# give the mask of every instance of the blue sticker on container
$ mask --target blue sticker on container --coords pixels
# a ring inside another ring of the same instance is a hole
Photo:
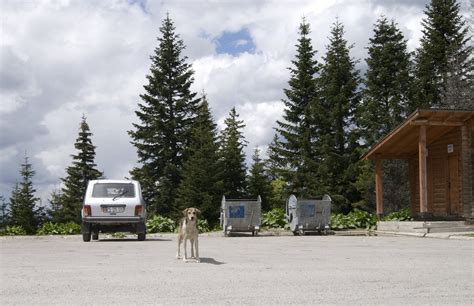
[[[232,218],[244,218],[245,214],[245,207],[243,206],[229,206],[229,217]]]
[[[314,217],[315,215],[315,205],[313,204],[302,204],[300,205],[301,215],[303,217]]]

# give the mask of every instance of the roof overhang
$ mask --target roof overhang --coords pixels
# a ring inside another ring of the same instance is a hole
[[[457,127],[464,125],[469,120],[474,118],[474,111],[468,110],[452,110],[430,109],[428,110],[416,110],[404,121],[383,138],[361,157],[365,160],[388,159],[408,159],[418,152],[419,126],[426,126],[426,143],[428,145]]]

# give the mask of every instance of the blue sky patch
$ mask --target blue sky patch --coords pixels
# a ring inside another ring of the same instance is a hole
[[[128,0],[128,4],[131,5],[135,5],[135,4],[139,6],[142,10],[143,12],[148,13],[146,6],[146,4],[147,0]]]
[[[235,56],[241,53],[247,52],[250,53],[254,53],[256,48],[252,38],[247,28],[243,28],[237,32],[225,32],[215,39],[214,40],[216,47],[216,52],[219,54],[229,54]]]

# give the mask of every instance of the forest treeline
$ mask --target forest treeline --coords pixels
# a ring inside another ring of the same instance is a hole
[[[149,213],[177,218],[184,207],[198,206],[210,224],[215,225],[218,221],[221,198],[254,198],[261,195],[263,211],[283,206],[289,193],[303,197],[313,197],[328,194],[333,198],[333,211],[344,213],[356,208],[368,211],[375,210],[373,164],[359,160],[363,153],[417,108],[473,109],[472,75],[473,69],[472,43],[467,22],[460,13],[460,4],[453,0],[432,0],[426,7],[422,22],[423,32],[419,48],[411,53],[407,50],[407,42],[396,21],[382,16],[375,22],[368,47],[367,70],[363,76],[356,68],[358,60],[350,56],[352,44],[346,40],[344,25],[337,19],[330,28],[329,43],[325,50],[315,50],[310,24],[304,17],[301,21],[295,47],[295,55],[289,66],[290,78],[284,91],[284,113],[275,123],[275,133],[266,153],[255,147],[250,168],[246,166],[244,149],[248,144],[243,133],[245,125],[236,108],[230,109],[223,130],[218,131],[206,93],[197,94],[191,90],[194,79],[192,67],[184,53],[185,45],[168,15],[162,22],[157,46],[151,57],[151,66],[136,113],[136,120],[128,134],[137,151],[137,166],[130,171],[131,177],[140,181]],[[13,189],[9,201],[2,199],[2,223],[21,226],[31,234],[43,220],[80,223],[80,212],[87,181],[104,177],[95,164],[95,150],[89,125],[83,116],[75,146],[76,152],[59,189],[52,192],[48,209],[40,206],[32,182],[34,171],[26,156],[21,168],[21,179]],[[388,212],[408,206],[407,167],[403,161],[391,161],[384,164],[384,188],[398,191],[384,193],[384,204]]]

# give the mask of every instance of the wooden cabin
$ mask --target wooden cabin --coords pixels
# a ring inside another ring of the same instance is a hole
[[[409,169],[410,201],[412,216],[418,219],[429,220],[474,220],[474,212],[473,180],[474,174],[474,111],[431,109],[427,110],[418,110],[411,114],[408,118],[371,148],[362,158],[366,160],[373,160],[375,164],[376,204],[376,211],[379,216],[384,215],[383,202],[383,192],[398,192],[395,190],[382,190],[382,164],[384,160],[399,159],[408,161]]]

